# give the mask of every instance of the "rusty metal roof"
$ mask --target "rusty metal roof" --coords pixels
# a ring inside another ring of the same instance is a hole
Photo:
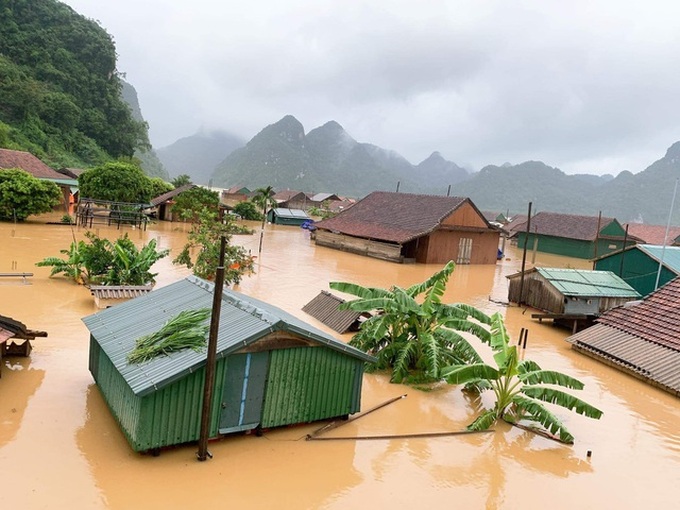
[[[476,208],[468,198],[375,191],[336,216],[316,223],[317,228],[334,231],[353,236],[397,243],[405,243],[428,234],[437,228],[441,222],[467,201]],[[478,211],[480,217],[488,224],[482,214]]]
[[[338,307],[346,301],[326,291],[322,291],[301,309],[338,333],[345,333],[357,320],[361,314],[351,310],[339,310]]]
[[[158,196],[153,198],[150,202],[151,207],[155,207],[174,198],[180,194],[193,188],[198,186],[192,183],[188,183]]]
[[[568,338],[574,349],[618,367],[679,396],[680,394],[680,350],[672,348],[653,342],[648,341],[641,337],[621,330],[607,324],[597,324]]]

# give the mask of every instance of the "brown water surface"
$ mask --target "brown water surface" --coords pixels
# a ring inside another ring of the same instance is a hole
[[[166,450],[158,457],[136,454],[130,448],[101,397],[87,368],[89,335],[80,318],[97,311],[88,289],[60,277],[48,278],[49,270],[33,264],[68,247],[70,240],[83,238],[83,230],[45,223],[46,217],[16,225],[0,222],[0,272],[23,271],[35,273],[28,285],[13,279],[0,280],[0,313],[24,322],[29,328],[48,331],[48,338],[37,338],[30,358],[6,358],[0,382],[0,508],[128,509],[133,508],[279,508],[283,509],[412,508],[432,507],[552,509],[591,508],[678,508],[677,487],[680,470],[680,400],[577,353],[563,340],[570,332],[531,320],[529,311],[501,304],[507,300],[506,276],[520,270],[521,254],[507,245],[507,258],[493,266],[457,266],[444,299],[474,304],[488,312],[502,311],[514,339],[522,327],[530,329],[526,354],[543,366],[569,373],[585,382],[586,389],[578,395],[606,412],[599,422],[559,409],[555,410],[576,437],[574,446],[566,446],[516,428],[498,424],[492,433],[459,436],[373,440],[304,441],[305,436],[323,424],[313,424],[270,431],[263,437],[235,435],[210,443],[211,461],[196,462],[194,444]],[[350,281],[369,286],[408,285],[422,281],[441,267],[434,265],[399,265],[314,246],[307,231],[294,227],[267,225],[256,274],[245,278],[237,290],[267,301],[330,333],[334,333],[300,309],[332,281]],[[401,394],[407,397],[329,432],[322,437],[389,435],[462,430],[476,415],[482,403],[468,401],[458,387],[444,386],[428,392],[389,383],[384,375],[365,375],[362,405],[364,411]],[[145,231],[99,227],[98,234],[114,238],[125,231],[141,244],[153,238],[176,253],[186,237],[184,224],[160,223]],[[171,264],[171,256],[157,262],[158,286],[166,285],[190,273]],[[589,262],[536,254],[536,265],[590,268]],[[233,238],[257,255],[259,235]]]

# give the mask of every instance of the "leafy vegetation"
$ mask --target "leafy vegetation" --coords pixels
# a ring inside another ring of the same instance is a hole
[[[58,186],[52,182],[38,179],[19,169],[0,169],[0,220],[15,220],[22,221],[29,216],[51,211],[53,207],[59,204],[62,196],[61,192]]]
[[[175,189],[185,185],[193,183],[192,182],[191,178],[189,175],[185,174],[181,174],[175,178],[171,181],[172,184]]]
[[[122,156],[132,157],[136,148],[148,147],[147,126],[133,119],[129,107],[121,98],[121,81],[116,68],[116,52],[112,38],[97,23],[74,12],[71,8],[56,0],[16,0],[0,8],[0,117],[5,147],[29,151],[54,166],[87,166]]]
[[[243,247],[230,244],[232,235],[238,233],[253,233],[249,230],[240,228],[231,216],[227,215],[221,220],[215,210],[203,208],[194,219],[191,230],[188,234],[188,240],[179,255],[172,262],[176,264],[183,265],[192,270],[195,275],[208,280],[214,279],[219,262],[220,256],[221,238],[225,237],[225,271],[224,280],[225,284],[239,284],[243,275],[253,271],[253,259]],[[194,252],[198,252],[197,256],[191,257]]]
[[[116,202],[137,203],[148,203],[150,199],[172,189],[171,185],[158,178],[150,178],[146,176],[140,167],[132,163],[118,161],[107,163],[85,171],[78,178],[79,188],[81,197],[86,198]]]
[[[446,304],[441,301],[449,278],[456,265],[450,261],[445,267],[423,282],[405,289],[397,286],[388,289],[372,288],[344,282],[331,282],[329,288],[359,297],[340,305],[342,309],[373,313],[371,318],[363,322],[359,333],[352,338],[350,344],[376,357],[378,361],[368,370],[392,370],[391,382],[436,381],[441,379],[443,366],[482,361],[462,333],[471,333],[488,342],[490,332],[481,325],[490,323],[489,317],[475,308],[465,304]]]
[[[112,242],[91,232],[86,232],[87,242],[73,240],[69,248],[60,251],[67,258],[48,257],[35,264],[40,267],[52,267],[50,276],[63,274],[80,284],[125,285],[145,285],[155,282],[156,273],[151,273],[150,269],[155,262],[169,254],[169,250],[157,251],[154,238],[140,249],[125,235]]]
[[[209,324],[201,324],[211,315],[211,310],[207,308],[195,310],[184,310],[170,320],[158,331],[141,337],[136,340],[134,349],[127,355],[128,363],[135,364],[148,361],[162,354],[168,355],[170,353],[190,348],[198,353],[206,347],[209,330]]]
[[[554,404],[592,418],[598,419],[604,414],[600,410],[570,394],[555,388],[557,386],[579,390],[583,388],[584,384],[574,378],[556,371],[543,370],[536,362],[519,358],[517,346],[511,345],[501,314],[496,312],[491,318],[491,335],[486,337],[480,336],[491,347],[496,367],[491,366],[479,360],[475,363],[444,367],[441,372],[448,382],[454,384],[469,384],[481,390],[493,390],[496,399],[494,407],[486,410],[467,427],[471,430],[486,430],[499,419],[515,424],[525,421],[542,427],[561,441],[567,443],[573,443],[574,439],[561,421],[542,402]]]
[[[250,220],[255,221],[262,220],[265,216],[260,212],[258,211],[258,207],[253,201],[247,200],[246,201],[240,202],[233,207],[233,212],[245,220]]]
[[[178,215],[182,220],[189,221],[194,221],[200,214],[202,210],[206,209],[214,212],[216,218],[220,202],[218,193],[207,188],[196,186],[177,195],[174,200],[172,208],[173,214]]]

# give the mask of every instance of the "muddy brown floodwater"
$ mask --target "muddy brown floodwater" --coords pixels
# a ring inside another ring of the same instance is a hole
[[[0,223],[0,272],[23,271],[35,273],[28,284],[4,278],[0,285],[0,313],[24,322],[29,328],[47,331],[49,337],[34,339],[31,358],[6,358],[0,381],[0,509],[9,509],[256,508],[297,509],[420,508],[424,507],[555,509],[590,508],[603,509],[680,508],[677,489],[680,478],[680,400],[569,349],[568,332],[530,319],[530,312],[500,303],[507,300],[506,275],[519,270],[522,255],[508,245],[506,259],[493,266],[457,266],[444,299],[470,303],[488,312],[503,311],[510,332],[516,339],[522,326],[529,329],[526,355],[545,367],[563,371],[586,382],[580,396],[604,411],[603,419],[593,420],[562,410],[555,410],[577,439],[570,447],[510,426],[497,425],[492,433],[459,436],[361,441],[304,441],[304,437],[321,425],[313,424],[270,431],[263,436],[237,435],[210,442],[212,460],[197,462],[195,444],[168,449],[157,458],[132,452],[88,372],[88,332],[80,318],[96,312],[90,291],[61,277],[48,278],[49,270],[33,264],[68,247],[72,237],[83,238],[82,229],[46,224],[47,216],[21,224]],[[245,278],[238,290],[267,301],[330,333],[334,333],[300,309],[334,280],[384,287],[419,283],[441,267],[433,265],[399,265],[314,246],[307,231],[298,228],[267,225],[255,275]],[[427,392],[389,383],[384,375],[365,375],[362,411],[405,393],[407,397],[330,432],[325,437],[407,434],[461,430],[476,416],[475,404],[466,400],[458,387],[446,386]],[[164,223],[150,226],[147,231],[99,227],[99,235],[114,238],[124,231],[141,244],[155,237],[161,247],[177,250],[187,236],[183,224]],[[158,287],[184,277],[189,271],[171,265],[171,256],[157,262]],[[564,267],[589,267],[587,262],[538,254],[535,264]],[[234,241],[257,253],[258,234],[234,237]]]

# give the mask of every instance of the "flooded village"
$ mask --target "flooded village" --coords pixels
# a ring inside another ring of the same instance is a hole
[[[86,228],[51,223],[49,214],[18,223],[0,222],[0,269],[33,273],[32,277],[0,280],[1,313],[48,335],[34,339],[30,357],[6,357],[0,381],[0,462],[4,468],[0,502],[8,508],[172,508],[234,504],[247,508],[299,508],[430,507],[454,504],[466,508],[614,508],[673,507],[676,499],[673,488],[680,464],[680,401],[677,397],[572,349],[566,339],[572,331],[532,317],[534,309],[508,303],[509,277],[520,270],[524,254],[508,243],[502,258],[495,264],[457,264],[442,300],[472,304],[487,313],[501,312],[513,341],[527,330],[525,354],[545,368],[570,374],[586,384],[578,396],[605,412],[598,421],[556,407],[555,412],[577,439],[569,446],[499,421],[487,434],[446,435],[466,428],[486,402],[472,400],[456,385],[441,384],[425,389],[389,382],[388,374],[364,373],[360,412],[347,422],[311,441],[306,439],[328,421],[268,429],[262,434],[229,434],[208,443],[212,458],[205,462],[196,461],[196,443],[164,448],[158,457],[132,450],[89,372],[90,334],[82,319],[99,312],[90,289],[61,276],[49,277],[49,267],[35,267],[37,261],[56,255],[74,239],[83,239]],[[442,267],[441,263],[400,264],[316,245],[307,230],[292,225],[266,224],[260,253],[258,235],[236,235],[231,241],[256,254],[255,273],[244,278],[234,290],[277,307],[346,344],[353,333],[339,334],[301,309],[322,291],[329,291],[329,281],[345,281],[373,287],[407,286],[423,281]],[[156,239],[158,248],[177,252],[186,240],[188,224],[158,220],[145,229],[102,225],[92,227],[98,235],[112,239],[125,232],[139,245]],[[592,270],[591,261],[536,252],[527,258],[527,266]],[[190,270],[172,264],[172,255],[155,263],[158,290],[188,277]]]

